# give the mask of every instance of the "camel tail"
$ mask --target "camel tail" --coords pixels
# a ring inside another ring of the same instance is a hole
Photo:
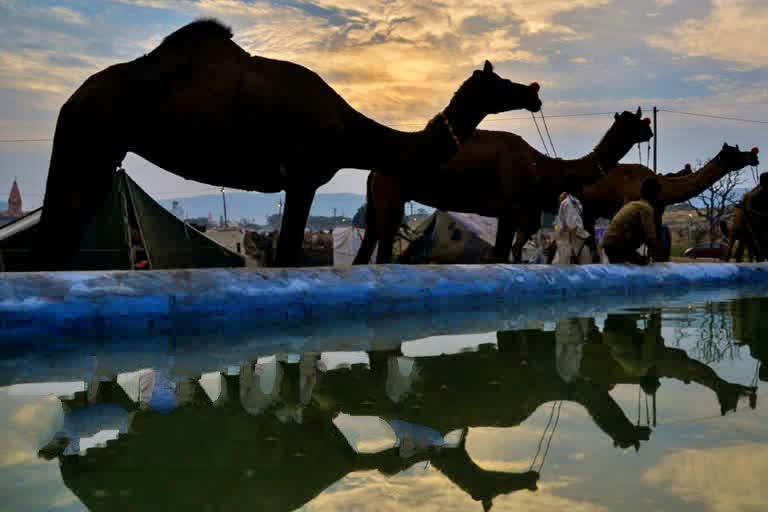
[[[366,185],[366,211],[365,213],[366,231],[370,230],[374,223],[374,212],[373,189],[373,185],[374,173],[373,171],[368,174]]]

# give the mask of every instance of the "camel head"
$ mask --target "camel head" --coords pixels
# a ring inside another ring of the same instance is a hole
[[[635,144],[649,141],[654,136],[651,126],[651,122],[649,118],[643,118],[641,109],[639,106],[636,113],[625,111],[620,114],[616,113],[614,117],[614,124],[612,128],[621,139]]]
[[[464,83],[456,94],[457,98],[463,99],[478,111],[484,114],[494,114],[514,110],[526,109],[532,112],[536,112],[540,110],[542,104],[538,94],[540,87],[538,83],[533,83],[529,85],[522,85],[500,77],[494,72],[492,64],[486,60],[483,70],[476,70]]]
[[[738,145],[731,146],[724,142],[723,148],[716,157],[725,168],[731,171],[737,171],[749,166],[756,166],[760,164],[758,159],[759,149],[755,147],[748,151],[741,151]]]

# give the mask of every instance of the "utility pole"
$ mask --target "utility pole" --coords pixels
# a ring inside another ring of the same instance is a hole
[[[223,202],[224,222],[225,227],[227,226],[228,222],[227,214],[226,199],[225,194],[224,187],[221,187],[221,191]]]
[[[658,131],[657,114],[658,110],[655,105],[653,108],[653,130],[654,134],[653,141],[653,170],[656,175],[657,172],[657,151]]]

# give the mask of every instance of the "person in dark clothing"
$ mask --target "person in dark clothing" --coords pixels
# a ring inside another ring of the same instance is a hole
[[[610,263],[627,263],[644,264],[648,262],[637,253],[637,249],[644,244],[648,247],[651,255],[660,254],[659,238],[657,234],[654,206],[657,202],[661,188],[659,182],[654,178],[648,178],[641,184],[641,200],[630,202],[623,206],[611,221],[602,242],[602,246]]]

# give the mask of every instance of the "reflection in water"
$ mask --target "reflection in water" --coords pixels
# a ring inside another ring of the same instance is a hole
[[[716,361],[699,361],[680,348],[667,346],[662,335],[662,310],[607,315],[601,329],[593,318],[572,318],[558,321],[552,330],[509,330],[496,332],[496,343],[479,344],[475,351],[408,357],[398,349],[351,354],[308,352],[297,355],[278,354],[191,378],[178,378],[167,370],[144,369],[89,383],[85,389],[61,398],[65,415],[59,433],[38,452],[43,459],[58,459],[64,484],[91,510],[296,510],[336,487],[351,473],[374,471],[386,476],[411,474],[415,465],[432,468],[488,511],[499,496],[536,491],[547,482],[542,477],[549,451],[565,428],[560,417],[563,404],[575,404],[616,448],[638,450],[651,439],[656,422],[656,397],[680,384],[696,383],[715,394],[716,402],[707,407],[721,415],[736,410],[741,397],[748,397],[756,408],[756,388],[728,381],[716,372]],[[528,460],[512,471],[487,470],[474,460],[467,442],[471,428],[492,427],[512,436],[516,430],[538,428]],[[768,300],[740,300],[729,304],[735,343],[748,345],[751,356],[763,362],[768,354],[762,335],[761,314]],[[614,393],[619,385],[635,385],[651,399],[654,420],[631,422]],[[549,419],[543,429],[530,420],[539,410]],[[656,483],[666,470],[657,469],[645,481]],[[578,450],[569,460],[583,462],[584,454]]]
[[[758,361],[759,367],[758,375],[761,381],[768,381],[768,342],[768,300],[738,299],[729,304],[732,312],[733,322],[733,336],[737,344],[748,345],[751,357]]]

